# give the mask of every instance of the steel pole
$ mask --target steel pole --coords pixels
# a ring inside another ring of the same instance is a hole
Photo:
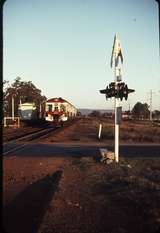
[[[118,98],[115,97],[115,161],[118,162],[119,162],[119,125],[117,121],[118,117],[118,112],[119,102]],[[115,67],[115,90],[117,87],[117,82],[118,84],[117,80],[116,71],[116,65]]]
[[[117,123],[118,115],[119,100],[115,97],[115,158],[116,162],[119,162],[119,124]]]

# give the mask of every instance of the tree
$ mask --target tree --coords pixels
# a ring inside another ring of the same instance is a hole
[[[160,120],[160,111],[159,110],[155,110],[153,113],[153,118],[157,120]]]
[[[77,113],[77,116],[82,116],[82,114],[79,110]]]
[[[132,110],[132,114],[134,118],[140,119],[144,119],[145,117],[145,119],[149,117],[149,107],[147,103],[142,104],[141,102],[137,102],[134,106]]]
[[[93,117],[99,117],[101,115],[100,111],[94,110],[89,114],[88,115],[88,116]]]
[[[9,86],[9,81],[5,80],[3,82],[3,87],[2,85],[3,92],[2,90],[3,94],[3,98],[2,96],[3,102],[3,113],[5,116],[5,114],[7,110],[7,106],[6,95],[6,91]]]
[[[3,99],[5,112],[4,116],[5,115],[11,116],[12,108],[11,104],[12,100],[12,96],[14,98],[15,116],[18,115],[18,106],[20,103],[29,102],[34,102],[37,108],[37,109],[39,113],[40,108],[40,104],[42,104],[42,111],[44,111],[44,102],[46,101],[46,97],[41,95],[41,90],[36,88],[36,86],[30,81],[21,81],[21,77],[17,77],[11,85],[10,85],[6,88],[4,88]],[[3,82],[6,84],[7,82],[8,81]]]

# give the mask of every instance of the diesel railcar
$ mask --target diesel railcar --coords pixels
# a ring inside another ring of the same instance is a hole
[[[70,103],[64,99],[60,97],[56,98],[52,98],[48,100],[47,99],[45,111],[46,115],[45,117],[46,121],[54,122],[54,124],[62,124],[60,125],[64,124],[62,123],[72,118],[76,117],[77,113],[77,109]]]
[[[38,114],[37,109],[35,103],[31,102],[33,103],[31,103],[25,102],[27,103],[19,104],[18,109],[18,114],[21,120],[33,120],[38,119]]]

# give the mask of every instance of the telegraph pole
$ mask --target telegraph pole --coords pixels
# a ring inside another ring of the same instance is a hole
[[[150,121],[152,121],[152,100],[153,94],[152,90],[150,90]]]

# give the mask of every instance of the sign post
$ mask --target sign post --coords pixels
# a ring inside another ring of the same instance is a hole
[[[127,85],[123,82],[121,82],[122,80],[121,68],[123,61],[122,51],[119,39],[118,39],[117,35],[115,35],[114,40],[112,51],[111,62],[111,69],[114,62],[114,82],[111,82],[104,90],[100,90],[100,94],[101,93],[106,95],[106,99],[114,97],[115,105],[115,156],[115,160],[118,164],[119,160],[119,127],[121,120],[122,108],[120,105],[120,100],[122,101],[124,97],[126,101],[128,97],[128,94],[135,91],[136,90],[130,89],[129,89]],[[121,59],[121,63],[119,63],[119,58]]]
[[[119,56],[121,59],[121,63],[123,63],[122,49],[121,48],[120,42],[117,36],[118,35],[115,35],[114,40],[112,51],[111,62],[111,69],[114,61],[114,75],[115,89],[118,93],[118,83],[121,82],[121,66],[119,66]],[[120,120],[119,120],[121,112],[119,112],[120,106],[118,95],[115,95],[115,130],[115,161],[118,162],[119,162],[119,128]]]
[[[116,162],[119,162],[119,123],[117,117],[118,119],[118,111],[119,103],[117,98],[115,98],[115,158]]]

